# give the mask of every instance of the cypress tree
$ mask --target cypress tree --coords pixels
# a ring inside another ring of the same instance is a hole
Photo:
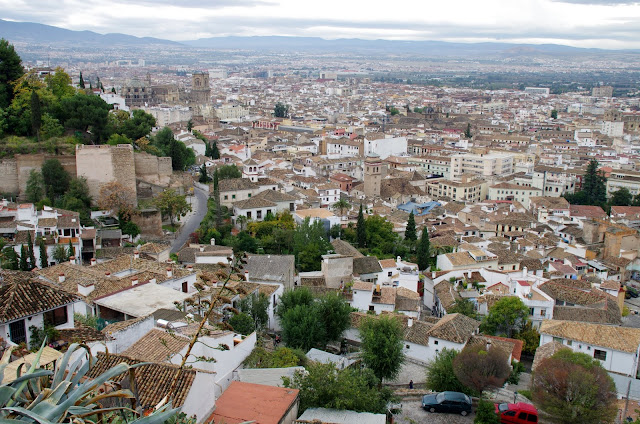
[[[221,205],[220,201],[219,182],[219,175],[217,167],[214,172],[213,180],[214,190],[214,199],[216,210],[216,228],[220,228],[223,223],[223,219]]]
[[[28,232],[27,246],[28,250],[28,258],[29,264],[28,262],[29,269],[32,269],[36,267],[36,262],[33,243],[30,232]]]
[[[43,268],[48,267],[48,256],[45,243],[43,238],[40,238],[39,246],[40,252],[40,267]]]
[[[75,250],[72,243],[72,242],[70,238],[68,245],[67,253],[67,257],[69,258],[73,256],[75,256]]]
[[[79,87],[82,89],[86,88],[85,87],[85,83],[83,77],[82,72],[80,72],[79,83]]]
[[[21,251],[20,255],[19,266],[20,270],[24,271],[28,271],[29,270],[29,266],[27,258],[28,255],[26,250],[25,245],[21,245]]]
[[[363,208],[361,203],[360,205],[359,212],[356,227],[356,232],[358,247],[363,248],[366,246],[366,234],[365,221],[363,213]]]
[[[220,157],[220,153],[217,146],[217,143],[214,141],[211,146],[211,155],[212,159],[219,159]]]
[[[37,93],[34,90],[31,94],[30,102],[31,114],[31,121],[32,131],[35,136],[39,136],[39,132],[41,125],[42,114],[41,110],[40,99]]]
[[[417,240],[417,236],[415,219],[413,211],[411,211],[408,219],[406,228],[405,233],[405,240],[410,240],[414,241]]]
[[[420,270],[425,270],[429,267],[430,249],[430,244],[428,230],[426,226],[423,229],[419,243],[417,249],[417,260],[418,266]]]

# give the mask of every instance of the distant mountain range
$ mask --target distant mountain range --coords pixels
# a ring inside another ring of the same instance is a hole
[[[344,39],[328,40],[316,37],[256,36],[243,37],[235,36],[206,38],[195,40],[178,42],[150,37],[137,37],[120,33],[102,34],[90,31],[73,31],[43,24],[0,20],[0,37],[16,42],[35,44],[57,44],[63,47],[84,47],[114,45],[113,46],[125,45],[142,47],[156,45],[213,49],[251,50],[289,52],[356,52],[366,54],[404,54],[440,57],[478,57],[558,56],[576,56],[622,54],[640,54],[640,50],[619,50],[589,49],[553,44],[515,44],[495,42],[475,43],[457,43],[437,41],[419,41]]]

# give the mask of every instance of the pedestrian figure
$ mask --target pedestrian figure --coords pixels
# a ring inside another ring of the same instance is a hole
[[[414,388],[414,385],[413,380],[410,380],[409,384],[409,388],[412,389]]]

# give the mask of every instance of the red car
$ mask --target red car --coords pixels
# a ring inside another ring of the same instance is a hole
[[[500,418],[500,422],[506,424],[527,424],[538,423],[538,414],[537,410],[533,405],[521,402],[517,403],[507,403],[495,404],[495,412]]]

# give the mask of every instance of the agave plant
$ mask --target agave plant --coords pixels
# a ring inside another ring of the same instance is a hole
[[[64,422],[83,424],[104,423],[124,420],[130,424],[161,424],[177,415],[178,409],[172,409],[170,404],[160,405],[149,415],[144,416],[141,408],[136,408],[136,396],[129,390],[117,389],[116,384],[112,379],[126,372],[133,379],[135,368],[145,364],[130,365],[122,363],[109,369],[94,379],[84,378],[96,361],[87,346],[73,343],[60,361],[55,372],[40,368],[39,363],[45,344],[43,343],[33,362],[23,374],[22,366],[18,368],[16,378],[8,383],[1,382],[11,354],[11,349],[7,350],[0,361],[0,424],[22,424],[26,423],[51,424]],[[118,399],[128,399],[131,403],[131,408],[123,406],[103,407],[102,402],[109,399]],[[79,349],[87,349],[89,360],[83,362],[81,357],[68,367],[72,354]],[[113,390],[102,390],[105,386]]]

